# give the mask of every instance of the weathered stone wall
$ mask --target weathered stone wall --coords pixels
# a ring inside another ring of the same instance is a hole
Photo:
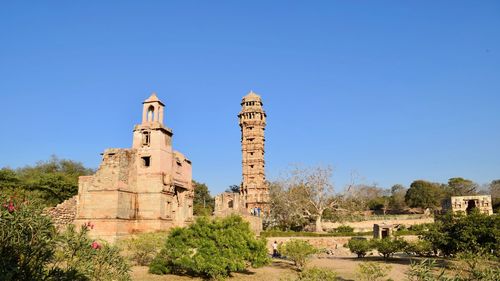
[[[51,217],[53,222],[57,229],[63,229],[70,224],[72,224],[76,216],[77,196],[73,196],[73,197],[61,203],[54,207],[48,208],[43,212]]]

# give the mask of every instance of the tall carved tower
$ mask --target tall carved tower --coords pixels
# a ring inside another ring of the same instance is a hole
[[[255,207],[259,207],[264,211],[268,211],[269,191],[265,177],[265,170],[264,149],[265,139],[264,135],[266,124],[266,114],[263,108],[262,98],[252,91],[243,98],[241,103],[242,109],[238,116],[241,130],[242,158],[242,182],[240,190],[240,194],[243,198],[244,208],[249,210]]]

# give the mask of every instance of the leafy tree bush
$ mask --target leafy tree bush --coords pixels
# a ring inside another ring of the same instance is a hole
[[[304,270],[298,274],[298,277],[294,280],[297,281],[331,281],[336,280],[337,276],[337,274],[335,271],[325,268],[312,267]]]
[[[42,208],[40,204],[13,198],[9,198],[4,195],[0,194],[0,280],[12,281],[17,280],[129,280],[128,267],[116,248],[109,246],[104,243],[91,240],[87,237],[90,224],[83,226],[80,232],[75,231],[73,225],[63,234],[57,234],[50,218],[42,214]]]
[[[452,256],[462,252],[477,253],[486,252],[495,253],[498,257],[500,254],[500,216],[489,216],[481,213],[476,210],[467,215],[461,213],[455,214],[447,214],[443,216],[431,227],[426,231],[422,231],[422,238],[432,244],[433,249],[438,250],[445,256]]]
[[[441,185],[434,183],[422,180],[415,180],[410,186],[405,195],[405,201],[410,207],[429,208],[433,208],[439,206],[443,197],[445,191]]]
[[[367,253],[372,250],[374,246],[372,241],[363,239],[350,239],[347,244],[347,246],[351,252],[356,254],[358,258],[362,258],[362,257],[366,256]]]
[[[391,266],[387,265],[382,265],[378,263],[374,262],[363,262],[365,263],[360,263],[358,266],[358,273],[357,275],[360,281],[376,281],[383,280],[383,278],[387,276],[391,268]]]
[[[118,247],[107,244],[106,242],[93,240],[88,237],[89,232],[93,226],[90,222],[82,226],[78,232],[73,225],[69,225],[67,229],[61,234],[55,242],[57,246],[55,256],[53,263],[65,272],[76,272],[84,277],[88,280],[103,281],[112,281],[117,280],[122,281],[130,280],[129,272],[130,268],[124,257],[121,256]]]
[[[407,244],[404,250],[408,255],[413,255],[421,257],[430,256],[434,255],[434,250],[432,245],[429,241],[423,240],[416,240],[418,241],[407,242]]]
[[[215,204],[215,200],[210,194],[209,190],[206,184],[197,182],[193,180],[192,184],[193,184],[194,189],[193,210],[193,214],[197,216],[210,216],[214,210]]]
[[[308,242],[304,240],[293,239],[288,242],[280,245],[279,250],[280,253],[285,256],[289,259],[294,262],[294,264],[299,271],[302,271],[305,265],[312,255],[317,253],[319,249],[317,249]]]
[[[195,223],[186,228],[176,228],[171,231],[167,239],[164,247],[151,263],[150,272],[154,274],[180,273],[206,277],[215,279],[227,277],[231,272],[242,271],[249,265],[259,267],[267,264],[270,260],[268,256],[265,241],[256,239],[249,226],[241,217],[233,215],[225,218],[211,220],[206,217],[199,217]]]
[[[53,243],[56,233],[50,218],[42,215],[40,208],[35,205],[16,198],[10,198],[0,194],[0,280],[43,280],[52,275],[48,267],[54,254]]]
[[[36,200],[46,206],[53,206],[77,194],[78,188],[78,177],[84,175],[88,175],[95,172],[91,169],[84,167],[82,163],[70,160],[57,158],[54,155],[49,161],[41,161],[33,166],[28,166],[14,170],[6,168],[0,169],[0,190],[5,194],[12,195],[16,194],[22,198],[26,198],[32,200]]]
[[[335,230],[335,232],[340,233],[352,233],[354,232],[354,228],[350,226],[344,225],[342,225],[338,227]]]
[[[123,249],[127,250],[130,260],[134,263],[138,265],[144,266],[149,265],[154,258],[159,252],[163,245],[168,235],[167,233],[163,232],[159,232],[155,233],[143,233],[136,236],[118,242],[118,245]]]
[[[386,238],[382,239],[377,239],[373,240],[374,246],[375,248],[379,253],[381,255],[386,259],[390,258],[394,253],[401,252],[405,249],[406,245],[406,243],[404,240],[396,238],[393,239],[389,238]]]

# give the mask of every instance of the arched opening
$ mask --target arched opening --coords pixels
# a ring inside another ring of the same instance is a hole
[[[469,214],[470,214],[472,210],[476,208],[476,205],[475,200],[468,200],[467,203],[466,213]]]
[[[233,207],[233,200],[230,200],[228,203],[228,208],[232,209]]]
[[[147,121],[149,122],[153,122],[154,116],[154,106],[152,105],[150,106],[149,107],[147,113]]]

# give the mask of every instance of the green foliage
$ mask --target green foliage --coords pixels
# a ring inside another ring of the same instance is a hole
[[[126,249],[129,257],[132,262],[138,265],[144,266],[149,265],[162,247],[168,235],[167,233],[163,232],[158,232],[156,233],[145,233],[139,234],[133,237],[125,239],[119,242],[120,247]]]
[[[40,207],[34,204],[30,204],[17,198],[9,198],[4,195],[0,194],[0,280],[45,280],[50,274],[48,266],[52,260],[54,252],[53,247],[53,243],[56,233],[51,221],[48,217],[42,215]]]
[[[392,255],[398,252],[402,252],[405,248],[407,243],[403,240],[398,238],[390,239],[392,238],[385,238],[383,239],[377,239],[373,240],[373,244],[375,248],[379,253],[381,255],[386,259],[390,258]]]
[[[214,210],[215,202],[214,198],[210,194],[209,190],[206,184],[197,182],[193,180],[192,184],[193,184],[194,189],[193,210],[193,214],[197,216],[210,216]]]
[[[407,207],[405,201],[406,188],[399,184],[397,184],[391,187],[391,195],[389,201],[389,208],[392,210],[397,210],[397,211],[405,209]]]
[[[12,281],[17,280],[129,280],[128,267],[116,248],[101,242],[90,240],[87,235],[90,225],[83,226],[80,232],[75,231],[74,226],[69,227],[63,234],[57,234],[50,218],[42,214],[42,206],[34,202],[30,202],[15,198],[9,198],[0,193],[0,280]]]
[[[350,226],[346,225],[342,225],[338,227],[335,230],[335,232],[340,233],[352,233],[354,232],[354,228]]]
[[[325,268],[311,267],[313,268],[308,268],[299,273],[297,279],[296,277],[295,281],[332,281],[337,280],[337,274],[335,271]]]
[[[455,178],[450,178],[448,181],[448,195],[451,196],[458,196],[473,195],[477,193],[478,185],[472,181],[470,180],[459,177]]]
[[[448,256],[454,255],[461,252],[477,253],[486,252],[493,252],[500,256],[500,216],[488,216],[475,210],[468,215],[460,214],[447,214],[443,216],[431,227],[426,231],[422,232],[422,238],[432,244],[433,249],[440,250],[443,255]]]
[[[78,186],[78,177],[84,175],[89,175],[94,171],[84,167],[82,163],[64,159],[59,159],[54,156],[48,161],[40,161],[34,166],[28,166],[15,170],[4,168],[0,170],[0,190],[6,194],[14,195],[31,200],[36,200],[47,206],[53,206],[77,194]]]
[[[426,181],[422,180],[415,180],[410,186],[406,193],[405,198],[405,202],[411,207],[429,208],[433,208],[439,206],[442,199],[444,195],[444,189],[439,184]]]
[[[102,281],[107,281],[118,280],[122,281],[130,280],[129,272],[130,268],[124,257],[121,256],[118,247],[110,245],[105,242],[92,240],[88,236],[91,227],[90,223],[82,226],[78,232],[73,225],[69,225],[67,229],[59,236],[56,242],[57,248],[54,261],[53,263],[65,272],[77,272],[89,280]]]
[[[226,192],[235,193],[239,193],[240,191],[240,186],[238,185],[231,185],[224,191]]]
[[[362,258],[362,257],[366,256],[366,254],[374,248],[374,244],[371,240],[363,239],[350,239],[347,244],[347,246],[351,252],[356,254],[358,258]]]
[[[241,217],[235,215],[224,218],[211,220],[206,217],[199,217],[195,223],[186,228],[175,228],[170,233],[164,247],[150,265],[150,273],[163,274],[170,272],[187,274],[217,279],[226,277],[232,272],[241,271],[247,268],[248,263],[255,268],[267,264],[270,260],[268,256],[265,241],[256,239],[249,226]]]
[[[432,259],[425,259],[419,262],[411,262],[409,269],[406,273],[407,280],[410,281],[439,281],[437,280],[443,281],[448,279],[444,274],[445,272],[443,268],[440,272],[435,272],[436,261]]]
[[[406,272],[407,280],[412,281],[495,281],[500,280],[500,266],[498,265],[498,261],[492,261],[487,256],[472,254],[466,254],[464,255],[460,255],[458,260],[454,262],[451,273],[446,274],[445,267],[440,270],[436,270],[437,264],[435,260],[431,259],[425,259],[419,262],[412,262],[408,271]]]
[[[308,242],[304,240],[293,239],[288,242],[280,245],[278,251],[292,261],[293,261],[298,270],[302,270],[307,262],[311,257],[312,255],[317,253],[319,249],[317,249]]]
[[[418,240],[414,241],[408,242],[404,250],[408,255],[413,255],[417,256],[422,257],[432,256],[434,253],[434,249],[432,245],[429,241],[425,240]]]
[[[374,262],[363,262],[365,263],[360,263],[358,266],[358,272],[357,276],[360,281],[378,281],[383,280],[383,278],[387,276],[391,268],[391,266],[387,265],[382,265],[378,263]]]

